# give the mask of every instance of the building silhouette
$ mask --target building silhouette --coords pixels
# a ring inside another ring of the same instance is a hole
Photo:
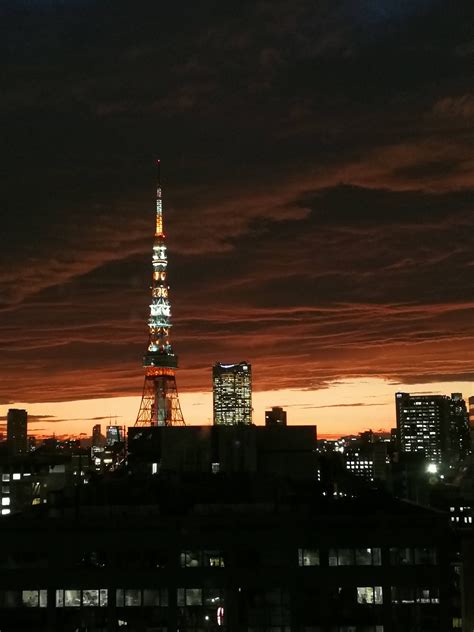
[[[27,428],[27,411],[22,409],[9,409],[7,416],[7,444],[10,455],[15,456],[26,455],[28,451]]]
[[[265,426],[287,426],[287,412],[281,407],[274,406],[269,410],[265,410]]]
[[[130,474],[117,481],[96,481],[82,487],[75,501],[31,508],[30,515],[9,516],[0,522],[0,537],[9,544],[0,551],[0,617],[2,628],[10,632],[90,631],[131,630],[135,632],[178,631],[240,632],[254,630],[269,632],[409,632],[445,632],[453,629],[453,617],[460,617],[460,596],[454,564],[456,545],[446,514],[396,500],[374,492],[351,498],[330,497],[320,494],[308,483],[288,485],[283,479],[242,472],[228,476],[194,473],[182,476],[160,476],[144,479]],[[180,428],[157,428],[179,432]]]
[[[101,432],[101,426],[100,424],[96,424],[95,426],[94,424],[92,431],[91,444],[93,448],[98,448],[103,447],[104,443],[104,438]]]
[[[216,363],[213,367],[213,420],[215,425],[251,424],[252,420],[252,386],[251,365],[244,361],[234,364],[228,364]]]
[[[448,430],[447,457],[450,463],[454,463],[457,461],[465,459],[471,452],[471,441],[468,409],[461,393],[452,393],[449,399],[449,415]]]

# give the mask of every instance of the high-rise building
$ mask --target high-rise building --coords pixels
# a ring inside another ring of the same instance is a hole
[[[281,407],[274,406],[269,410],[265,410],[265,426],[287,426],[287,412]]]
[[[251,366],[248,362],[242,362],[235,364],[228,364],[216,363],[213,368],[213,414],[214,424],[219,425],[248,424],[252,423],[252,403],[251,399],[252,393]]]
[[[14,456],[26,455],[28,451],[27,430],[27,411],[22,409],[9,409],[7,416],[7,443],[10,454]]]
[[[452,393],[449,402],[449,417],[448,440],[447,450],[449,459],[453,461],[466,458],[471,453],[471,440],[469,428],[469,416],[466,404],[461,393]]]
[[[395,395],[399,448],[402,453],[421,454],[431,463],[452,463],[464,458],[470,452],[467,410],[461,394],[453,393],[450,397],[446,395],[419,395],[399,392]]]
[[[92,433],[92,446],[95,447],[102,447],[104,442],[103,437],[101,433],[101,424],[97,424],[93,426]]]
[[[155,234],[152,258],[152,275],[150,316],[148,320],[149,334],[148,348],[143,360],[143,364],[145,368],[145,379],[141,403],[136,422],[137,426],[182,425],[184,421],[178,397],[175,374],[175,370],[178,365],[178,358],[175,354],[170,342],[171,318],[171,307],[169,297],[169,287],[167,283],[167,251],[163,226],[162,195],[159,173],[156,197],[156,213]],[[158,171],[160,167],[160,161],[157,161]]]
[[[106,446],[112,446],[117,443],[120,443],[124,441],[124,435],[123,431],[121,427],[117,425],[107,425],[106,428]]]

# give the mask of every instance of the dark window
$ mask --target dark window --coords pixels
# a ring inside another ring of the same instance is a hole
[[[390,550],[390,563],[395,566],[402,565],[412,565],[414,562],[413,549],[404,547],[403,548],[395,547],[391,547]]]
[[[434,565],[437,563],[437,559],[436,550],[430,547],[416,547],[415,550],[415,564],[424,565]]]

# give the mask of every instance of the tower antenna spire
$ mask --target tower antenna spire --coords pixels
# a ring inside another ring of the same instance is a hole
[[[160,159],[156,159],[157,175],[156,203],[156,218],[155,237],[165,237],[163,230],[163,219],[162,200],[161,177],[161,163]]]
[[[178,358],[174,352],[170,342],[171,316],[171,307],[169,297],[169,287],[167,283],[167,251],[163,226],[162,192],[161,185],[161,162],[158,158],[157,163],[156,215],[155,232],[152,259],[152,277],[150,315],[148,320],[149,334],[148,348],[143,360],[143,365],[145,369],[145,379],[141,403],[135,425],[142,426],[185,425],[179,401],[175,375],[175,370],[178,366]]]

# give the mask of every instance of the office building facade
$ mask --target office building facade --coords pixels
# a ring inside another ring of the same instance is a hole
[[[395,396],[399,448],[402,453],[411,454],[421,454],[429,462],[435,464],[451,464],[463,459],[470,453],[470,443],[468,415],[465,403],[460,393],[453,393],[450,397],[446,395],[421,395],[399,392]]]
[[[136,504],[136,487],[123,483],[117,497],[111,487],[97,505],[84,502],[75,507],[56,507],[53,515],[43,514],[28,520],[13,515],[0,523],[0,535],[10,545],[0,555],[0,627],[11,632],[50,632],[54,630],[103,632],[126,630],[137,632],[254,632],[454,632],[453,620],[461,615],[453,605],[460,597],[453,568],[452,537],[447,515],[380,498],[334,500],[302,494],[282,503],[285,486],[280,487],[277,502],[273,488],[255,498],[256,479],[250,489],[240,477],[225,488],[216,476],[199,491],[194,481],[177,485],[174,495],[165,496],[158,477],[149,490],[159,501],[141,497],[142,504]],[[186,512],[180,502],[187,497]]]
[[[213,421],[215,425],[251,424],[252,420],[252,384],[251,365],[246,362],[241,362],[236,364],[228,364],[216,363],[213,368]]]

